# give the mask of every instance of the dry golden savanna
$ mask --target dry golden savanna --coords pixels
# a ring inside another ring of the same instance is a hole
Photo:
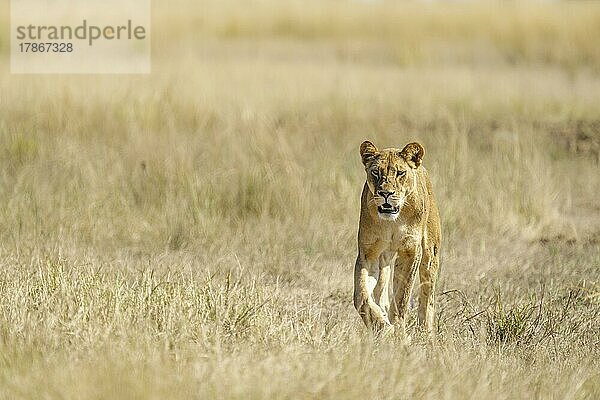
[[[600,3],[587,1],[446,3],[390,1],[201,1],[153,2],[151,75],[10,75],[8,37],[0,35],[0,399],[323,399],[595,399],[600,397]],[[351,302],[361,189],[366,178],[358,150],[363,139],[391,148],[417,140],[426,148],[423,163],[429,171],[440,212],[444,237],[433,340],[430,344],[416,329],[416,303],[409,312],[407,331],[413,336],[411,345],[369,335]],[[8,1],[0,6],[1,31],[8,32]]]

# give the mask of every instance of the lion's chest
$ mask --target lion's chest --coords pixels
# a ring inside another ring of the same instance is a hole
[[[370,229],[365,231],[359,232],[359,249],[367,260],[376,260],[382,257],[387,258],[394,257],[400,251],[411,248],[415,248],[420,242],[420,236],[415,229],[403,224],[395,224],[392,226],[379,226],[378,229]]]
[[[382,252],[394,253],[404,248],[414,246],[416,241],[418,241],[418,234],[404,225],[395,226],[395,229],[386,230],[378,232],[377,239],[379,250]]]
[[[413,235],[410,229],[405,226],[401,225],[396,227],[396,229],[385,231],[380,233],[378,240],[380,243],[382,252],[387,252],[394,253],[400,249],[406,246],[408,241],[412,242]]]

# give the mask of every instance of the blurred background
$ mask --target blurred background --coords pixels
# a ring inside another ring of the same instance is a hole
[[[431,169],[443,213],[447,239],[478,240],[473,232],[534,238],[551,226],[577,237],[583,227],[567,226],[583,214],[597,213],[599,143],[598,126],[600,8],[595,2],[472,2],[468,3],[372,1],[276,2],[205,1],[197,5],[184,2],[156,4],[153,10],[151,75],[68,76],[8,75],[2,77],[2,109],[3,171],[5,190],[4,204],[30,204],[20,210],[6,208],[5,232],[19,225],[23,235],[36,235],[43,231],[58,231],[79,241],[110,246],[168,244],[170,237],[177,237],[175,246],[203,246],[203,233],[218,221],[237,223],[268,218],[302,224],[333,224],[321,232],[345,231],[343,242],[329,248],[349,247],[355,228],[358,196],[363,178],[356,147],[365,138],[381,146],[402,146],[409,140],[421,140],[427,149],[426,166]],[[37,229],[23,229],[23,221],[37,220]],[[7,58],[7,38],[2,39],[2,55]]]
[[[110,397],[116,379],[135,397],[157,393],[186,399],[191,393],[235,397],[238,392],[218,386],[225,377],[255,398],[315,392],[325,397],[445,396],[462,397],[471,392],[500,399],[575,393],[575,398],[598,395],[598,329],[600,261],[600,3],[589,1],[516,2],[316,1],[187,1],[153,2],[151,75],[9,75],[9,38],[0,36],[0,237],[2,336],[12,352],[3,378],[10,389],[33,380],[23,397],[55,393]],[[360,195],[365,177],[357,147],[366,138],[381,147],[400,147],[412,140],[422,142],[443,224],[443,264],[439,292],[438,334],[446,353],[432,361],[421,353],[355,354],[362,328],[351,302]],[[416,371],[414,381],[398,372],[388,393],[375,380],[361,385],[362,369],[354,361],[361,357],[366,366],[380,372],[401,358]],[[454,372],[452,381],[423,368],[425,360]],[[58,366],[68,364],[80,383],[70,384]],[[0,23],[7,32],[8,8],[3,3]],[[314,354],[314,360],[296,364],[300,354]],[[474,369],[462,369],[451,361],[457,358]],[[45,378],[34,378],[36,369],[50,371]],[[53,348],[53,355],[38,353],[39,348]],[[273,368],[288,378],[273,378]],[[337,387],[331,379],[346,376]]]

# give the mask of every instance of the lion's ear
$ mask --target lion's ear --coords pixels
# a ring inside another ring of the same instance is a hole
[[[413,142],[408,144],[401,150],[399,154],[407,163],[410,167],[416,169],[421,165],[422,159],[424,155],[424,149],[422,145],[416,142]]]
[[[377,154],[378,153],[378,149],[376,147],[372,142],[368,141],[365,141],[361,144],[360,149],[360,153],[363,164],[366,166],[367,162],[371,161]]]

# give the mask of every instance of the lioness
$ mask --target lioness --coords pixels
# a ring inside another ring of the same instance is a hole
[[[420,287],[418,317],[420,325],[424,327],[428,333],[432,334],[434,319],[434,290],[438,271],[441,236],[440,218],[432,192],[431,183],[426,169],[421,165],[425,149],[418,143],[409,143],[402,150],[394,148],[378,150],[373,143],[366,141],[360,145],[360,153],[367,177],[362,193],[358,240],[358,255],[355,266],[354,279],[354,305],[367,327],[377,332],[387,327],[395,327],[401,335],[405,335],[405,322],[411,293],[418,268],[420,280]],[[393,284],[391,297],[389,284]]]

